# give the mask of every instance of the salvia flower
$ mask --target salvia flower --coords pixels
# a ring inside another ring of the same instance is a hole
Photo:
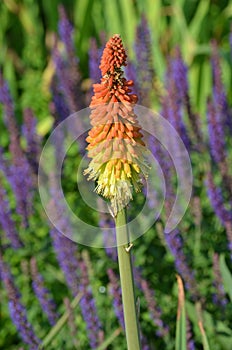
[[[75,51],[73,37],[73,27],[68,18],[66,14],[65,10],[63,6],[59,6],[58,11],[59,9],[59,17],[58,30],[61,41],[64,43],[67,54],[69,58],[70,59],[74,59],[74,61],[78,62],[78,61],[75,55]]]
[[[26,308],[22,305],[20,293],[14,283],[13,277],[8,266],[4,262],[0,252],[0,275],[3,282],[7,291],[9,302],[9,309],[11,318],[17,329],[20,336],[25,344],[29,345],[30,350],[37,350],[39,346],[40,341],[35,334],[32,326],[29,322],[27,316]]]
[[[15,120],[14,111],[14,107],[7,83],[3,79],[2,75],[0,73],[0,102],[4,105],[5,119],[6,125],[9,131],[10,137],[10,144],[9,148],[11,155],[12,159],[6,174],[13,190],[17,202],[17,206],[16,210],[18,214],[22,217],[24,226],[27,226],[28,217],[31,211],[31,204],[33,189],[33,183],[30,165],[22,149],[20,144],[20,140],[19,131]]]
[[[31,109],[28,108],[24,110],[24,123],[22,127],[22,132],[27,142],[26,151],[27,158],[30,165],[36,174],[37,173],[38,167],[39,158],[40,150],[40,140],[36,130],[37,122],[36,118],[33,113]]]
[[[183,120],[182,95],[179,90],[179,80],[178,75],[176,71],[176,62],[173,63],[171,58],[169,64],[167,71],[166,84],[167,95],[165,97],[167,105],[167,116],[165,116],[172,125],[176,130],[183,141],[188,151],[190,148],[191,143],[187,131],[186,127]]]
[[[93,83],[97,83],[101,78],[101,72],[99,68],[99,64],[102,54],[103,50],[98,48],[97,41],[94,37],[90,40],[89,57],[89,74],[90,78]]]
[[[226,296],[225,290],[224,289],[223,282],[220,270],[219,261],[219,255],[216,253],[214,253],[213,258],[213,266],[214,280],[213,284],[215,288],[215,292],[213,296],[213,300],[214,304],[221,306],[224,309],[228,302]]]
[[[0,102],[4,107],[4,120],[7,127],[9,131],[11,137],[18,137],[17,129],[17,125],[14,116],[14,105],[13,100],[10,93],[9,87],[7,83],[4,79],[0,70]]]
[[[101,330],[102,326],[97,314],[97,311],[94,298],[91,287],[89,282],[88,273],[87,267],[85,261],[80,261],[79,266],[81,274],[80,289],[83,293],[83,296],[80,301],[80,305],[82,314],[87,327],[87,331],[90,343],[91,348],[94,349],[98,347],[101,336]]]
[[[56,311],[56,307],[55,303],[50,294],[48,290],[45,286],[43,277],[42,276],[38,271],[37,263],[35,258],[32,258],[30,262],[31,268],[32,279],[33,281],[32,283],[33,289],[40,303],[43,310],[47,316],[49,321],[52,326],[55,324],[58,319],[58,315]]]
[[[177,90],[176,92],[177,94],[176,99],[179,99],[182,106],[185,106],[194,134],[198,142],[202,142],[202,134],[200,128],[200,124],[199,115],[193,113],[192,108],[190,101],[189,91],[188,76],[187,78],[188,69],[182,57],[181,52],[178,45],[173,52],[173,56],[170,62],[171,67],[173,74],[173,79],[175,82]]]
[[[119,277],[117,277],[112,269],[108,269],[107,272],[110,282],[110,293],[113,298],[113,305],[115,313],[123,330],[125,329],[124,317],[123,312],[122,298],[121,289],[119,283]]]
[[[17,249],[23,246],[18,234],[15,223],[12,218],[12,214],[9,205],[7,198],[7,195],[5,190],[2,186],[1,182],[0,181],[0,225],[4,231],[6,235],[6,236],[10,242],[11,246],[15,249]]]
[[[169,330],[161,318],[162,317],[162,313],[161,309],[157,304],[155,295],[154,291],[150,288],[149,283],[143,278],[139,269],[135,267],[134,272],[135,280],[136,284],[138,287],[143,293],[147,303],[150,316],[152,320],[157,327],[158,329],[156,333],[158,337],[166,336]]]
[[[50,231],[54,249],[55,250],[60,267],[64,274],[67,284],[71,291],[74,297],[78,294],[79,290],[79,282],[78,267],[79,265],[77,255],[77,244],[63,234],[59,232],[56,228],[52,228]],[[64,207],[58,191],[57,176],[51,173],[50,176],[50,188],[52,199],[49,205],[51,206],[55,220],[62,231],[64,233],[69,237],[73,236],[72,235],[72,228],[69,220],[65,213]]]
[[[136,30],[135,48],[136,58],[136,72],[137,77],[135,81],[138,88],[139,103],[146,107],[151,107],[151,93],[153,90],[153,82],[155,74],[153,65],[152,56],[152,43],[150,30],[145,15],[143,14],[140,22]]]
[[[195,341],[194,343],[193,337],[192,326],[190,321],[188,317],[187,318],[187,326],[186,324],[187,332],[186,331],[187,339],[187,350],[195,350]]]
[[[223,129],[223,124],[219,118],[219,114],[216,107],[214,102],[209,100],[208,99],[207,108],[208,129],[209,133],[209,140],[211,153],[214,160],[219,163],[224,163],[227,156],[226,153],[224,127]]]
[[[189,291],[193,299],[196,300],[199,298],[199,294],[196,280],[194,271],[190,268],[186,254],[184,252],[183,247],[184,249],[183,239],[178,229],[176,228],[170,232],[165,234],[165,237],[168,247],[172,254],[175,260],[175,263],[176,269],[183,279],[186,287]]]
[[[125,80],[121,67],[126,65],[126,54],[121,39],[119,35],[114,35],[107,43],[102,56],[100,67],[102,76],[101,83],[93,85],[94,91],[90,106],[91,112],[90,116],[92,128],[89,132],[87,139],[88,144],[88,157],[92,159],[84,174],[89,175],[88,179],[96,180],[97,183],[96,192],[111,201],[113,213],[116,217],[118,211],[124,207],[132,198],[132,190],[139,191],[142,176],[147,174],[148,167],[144,159],[144,154],[146,150],[142,137],[141,128],[138,124],[133,110],[133,106],[137,101],[137,96],[129,93],[133,82]]]
[[[220,220],[223,226],[225,227],[226,223],[231,221],[232,219],[232,211],[226,208],[224,203],[224,199],[222,193],[221,188],[217,186],[214,182],[212,173],[208,171],[206,183],[208,195],[209,198],[212,206],[216,214]]]
[[[229,112],[229,109],[224,85],[223,83],[221,67],[220,62],[220,58],[218,46],[215,40],[212,43],[212,52],[211,61],[213,77],[213,96],[214,102],[216,106],[218,114],[217,115],[218,121],[221,122],[223,128],[227,125],[226,124],[230,127],[230,132],[232,129],[232,125],[231,116]]]

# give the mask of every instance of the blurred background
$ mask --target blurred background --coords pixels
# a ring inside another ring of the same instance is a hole
[[[232,277],[231,273],[232,239],[232,151],[232,112],[232,76],[231,72],[232,52],[232,1],[188,0],[163,1],[159,0],[68,0],[64,1],[2,0],[0,4],[0,234],[0,269],[1,283],[0,348],[6,350],[38,349],[39,345],[45,349],[126,349],[117,262],[115,249],[95,249],[77,245],[61,235],[52,227],[42,208],[37,187],[37,174],[40,152],[53,129],[70,114],[89,105],[93,93],[92,84],[100,81],[100,60],[105,43],[115,32],[121,35],[128,57],[128,65],[125,69],[126,77],[135,81],[134,90],[138,95],[138,103],[162,113],[177,130],[183,140],[191,158],[194,181],[192,198],[188,209],[180,225],[169,236],[163,232],[164,222],[173,201],[172,196],[160,218],[147,233],[135,241],[134,254],[136,292],[140,299],[140,315],[143,349],[187,350],[232,350]],[[81,217],[103,227],[112,225],[110,218],[89,212],[76,190],[76,172],[83,150],[83,144],[69,149],[63,172],[62,184],[69,203]],[[182,324],[182,334],[187,340],[187,346],[182,349],[180,333],[176,332],[178,299],[176,273],[181,276],[185,290],[186,323]],[[153,150],[165,173],[165,179],[174,187],[176,178],[168,169],[170,162],[156,144]],[[56,186],[54,182],[54,205],[59,213],[63,210],[56,195]],[[139,197],[134,202],[134,214],[144,200]],[[80,300],[75,298],[81,290],[86,296]],[[62,146],[62,137],[58,142]]]

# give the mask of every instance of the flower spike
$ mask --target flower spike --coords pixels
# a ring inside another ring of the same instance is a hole
[[[93,85],[94,94],[90,104],[91,114],[90,116],[92,128],[89,132],[87,139],[88,145],[88,157],[92,159],[88,167],[85,171],[85,175],[88,175],[88,180],[94,180],[98,182],[95,191],[111,201],[114,216],[133,199],[132,194],[134,188],[136,192],[140,191],[142,177],[147,175],[149,168],[145,161],[144,156],[146,151],[145,144],[142,139],[141,127],[138,123],[133,108],[138,99],[136,94],[131,94],[132,80],[127,81],[123,76],[122,66],[126,66],[126,54],[119,34],[115,34],[107,43],[102,56],[100,67],[102,76],[101,83]]]

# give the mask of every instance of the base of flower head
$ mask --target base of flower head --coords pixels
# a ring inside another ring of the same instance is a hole
[[[95,159],[91,161],[88,168],[85,170],[84,175],[88,175],[88,180],[97,180],[97,185],[95,189],[96,192],[101,195],[105,198],[111,200],[112,211],[114,216],[129,203],[129,201],[133,199],[133,189],[137,192],[141,192],[142,177],[147,174],[149,168],[147,164],[140,164],[134,163],[119,159],[114,159],[102,164],[96,163]],[[145,174],[141,172],[141,170],[146,171]]]

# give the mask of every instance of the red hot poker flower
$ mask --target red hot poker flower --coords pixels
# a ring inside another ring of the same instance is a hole
[[[90,116],[92,128],[89,132],[87,139],[88,144],[88,157],[92,159],[84,174],[89,174],[89,178],[97,181],[96,192],[111,200],[114,215],[127,204],[132,198],[132,194],[133,188],[139,192],[142,175],[146,175],[148,171],[148,166],[144,159],[144,154],[146,150],[142,137],[141,128],[137,121],[137,118],[133,110],[134,105],[137,101],[137,96],[131,93],[130,87],[133,86],[133,81],[127,81],[123,76],[122,66],[126,66],[126,54],[120,36],[116,33],[107,43],[102,56],[100,67],[102,76],[101,83],[93,85],[94,93],[90,106],[91,110]]]

